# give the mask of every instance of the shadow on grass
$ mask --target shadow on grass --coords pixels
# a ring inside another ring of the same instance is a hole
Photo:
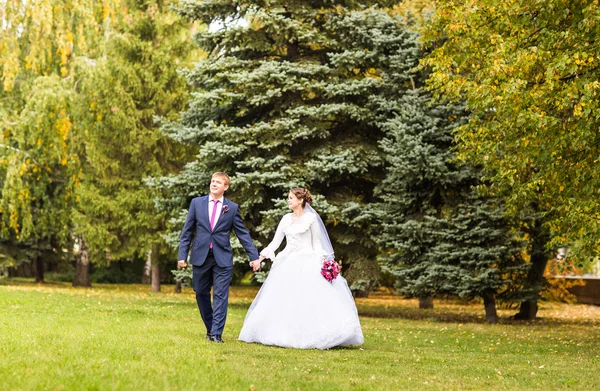
[[[22,286],[39,287],[43,286],[54,287],[71,287],[72,283],[52,281],[45,281],[40,283],[36,283],[32,278],[2,278],[0,281],[0,286]]]
[[[252,303],[248,303],[236,301],[230,301],[228,305],[229,307],[229,308],[245,310],[248,310],[251,304]]]
[[[485,323],[485,320],[476,314],[464,313],[456,313],[445,311],[427,309],[423,310],[416,308],[415,309],[404,307],[387,307],[383,308],[366,305],[359,305],[358,310],[360,317],[392,319],[423,320],[437,322],[460,323]]]
[[[406,300],[398,298],[394,304],[386,304],[374,305],[369,303],[369,299],[360,300],[357,306],[360,317],[391,319],[400,319],[426,321],[441,323],[465,323],[486,324],[483,305],[474,303],[458,303],[450,301],[437,304],[438,308],[430,309],[419,309],[416,301]],[[523,326],[573,325],[586,326],[600,326],[600,308],[597,307],[596,316],[588,317],[575,313],[571,316],[565,311],[570,306],[566,304],[556,304],[557,308],[552,316],[547,309],[541,310],[536,319],[528,321],[514,320],[513,316],[519,309],[498,309],[498,324],[504,325]],[[572,304],[573,312],[577,310]]]
[[[356,299],[359,315],[364,318],[400,319],[446,323],[463,323],[486,324],[483,305],[481,302],[452,299],[435,300],[435,309],[419,309],[417,299],[407,299],[394,295],[390,291],[378,290],[368,297]],[[0,278],[0,286],[14,286],[18,289],[49,290],[61,290],[67,292],[83,292],[88,289],[90,293],[107,293],[132,294],[144,300],[149,299],[153,301],[153,306],[189,307],[195,305],[194,293],[187,287],[182,294],[174,294],[169,285],[164,285],[161,293],[150,293],[150,285],[134,284],[95,284],[90,288],[73,288],[71,283],[50,281],[36,284],[32,278]],[[600,307],[595,306],[549,302],[541,302],[537,320],[529,321],[517,321],[511,318],[517,312],[517,308],[498,308],[499,324],[503,325],[524,326],[572,325],[587,327],[591,326],[600,327]],[[258,291],[259,287],[251,286],[231,286],[228,307],[239,310],[247,311]],[[175,299],[175,297],[185,298],[185,300]]]

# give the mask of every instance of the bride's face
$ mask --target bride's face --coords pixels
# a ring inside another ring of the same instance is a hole
[[[289,208],[293,210],[299,207],[301,207],[302,203],[302,200],[298,198],[291,192],[288,194],[287,203]]]

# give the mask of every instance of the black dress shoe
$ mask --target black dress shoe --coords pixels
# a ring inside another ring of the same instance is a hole
[[[218,343],[224,343],[224,342],[221,337],[221,335],[211,335],[210,340],[210,341]]]
[[[212,334],[208,333],[206,334],[206,338],[209,342],[211,340],[212,336]]]

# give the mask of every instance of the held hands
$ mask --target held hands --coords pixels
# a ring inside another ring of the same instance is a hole
[[[260,270],[261,265],[261,261],[265,258],[261,255],[260,258],[249,263],[254,272]],[[187,267],[188,263],[184,260],[179,260],[178,263],[178,267],[182,269],[186,267]]]
[[[259,258],[259,259],[251,261],[249,264],[250,266],[253,270],[255,272],[259,270],[260,270],[261,264],[261,262],[264,258],[265,257],[261,255]]]

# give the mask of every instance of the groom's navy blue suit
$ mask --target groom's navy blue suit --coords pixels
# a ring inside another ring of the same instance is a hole
[[[233,265],[233,256],[230,241],[230,234],[233,230],[252,261],[259,258],[258,252],[252,241],[251,237],[240,216],[237,204],[223,197],[222,211],[214,227],[210,230],[210,218],[208,210],[209,196],[204,196],[192,199],[180,241],[178,260],[186,260],[191,245],[191,253],[189,261],[193,266],[193,285],[199,310],[208,332],[213,335],[222,335],[225,324],[227,312],[229,287],[232,275]],[[214,308],[211,304],[210,295],[211,287],[213,287],[213,300]]]

